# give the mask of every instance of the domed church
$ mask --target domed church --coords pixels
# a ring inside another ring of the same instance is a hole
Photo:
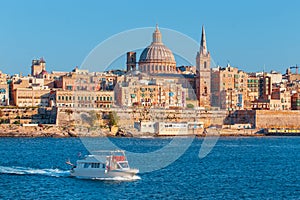
[[[156,24],[156,28],[153,34],[153,40],[151,44],[142,51],[138,64],[139,70],[140,71],[144,73],[157,74],[162,73],[166,74],[171,73],[173,74],[177,72],[176,69],[176,62],[173,54],[171,50],[162,43],[162,35],[157,25]],[[128,56],[130,56],[131,55],[127,55],[127,68],[128,66]],[[135,56],[135,54],[131,56]],[[135,60],[135,58],[131,60]],[[132,52],[127,52],[130,53]],[[136,67],[131,67],[134,68]]]
[[[180,69],[177,69],[175,59],[173,54],[171,50],[162,43],[162,35],[157,25],[153,35],[153,40],[151,44],[143,50],[140,56],[138,64],[138,71],[151,75],[151,77],[159,78],[164,80],[171,79],[176,80],[176,82],[182,84],[183,87],[186,88],[188,94],[186,98],[194,100],[194,94],[196,94],[196,98],[198,101],[200,107],[210,107],[211,85],[210,87],[211,81],[210,54],[207,48],[205,31],[203,25],[200,46],[200,50],[197,54],[196,59],[196,72],[189,74],[184,74],[180,72]],[[127,72],[132,71],[136,71],[136,52],[127,52]]]

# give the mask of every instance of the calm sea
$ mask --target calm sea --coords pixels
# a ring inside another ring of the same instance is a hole
[[[85,155],[87,151],[80,139],[68,138],[0,138],[0,199],[125,199],[284,199],[300,199],[300,137],[287,137],[237,138],[231,137],[229,138],[220,138],[210,153],[204,159],[199,159],[198,155],[203,139],[195,138],[191,145],[181,157],[167,167],[151,172],[139,174],[140,179],[132,181],[113,180],[111,181],[85,180],[69,177],[68,166],[64,163],[68,157],[73,162],[77,160],[78,152]],[[117,138],[110,140],[120,147],[129,151],[142,152],[148,152],[160,149],[169,143],[172,139],[157,138],[153,139]],[[152,162],[137,162],[137,165],[151,166],[156,164]],[[176,154],[177,148],[171,148],[169,154]],[[164,157],[162,155],[157,157],[157,163]],[[133,166],[139,168],[144,166]],[[183,141],[188,139],[182,138]]]

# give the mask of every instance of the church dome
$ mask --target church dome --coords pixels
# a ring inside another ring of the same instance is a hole
[[[142,53],[140,57],[139,62],[169,62],[174,63],[176,62],[173,54],[172,51],[163,44],[152,43],[152,44],[145,48]]]
[[[163,44],[161,39],[162,37],[160,32],[157,26],[156,25],[156,29],[153,35],[153,40],[151,44],[152,45],[150,45],[144,49],[140,56],[139,63],[139,70],[143,72],[156,73],[175,73],[176,71],[176,62],[173,54],[171,50]]]

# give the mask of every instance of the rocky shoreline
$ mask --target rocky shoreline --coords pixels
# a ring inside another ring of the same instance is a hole
[[[100,129],[100,128],[86,132],[86,131],[83,132],[77,131],[73,128],[69,127],[53,126],[46,125],[40,126],[29,126],[27,127],[15,125],[0,125],[0,137],[55,137],[59,138],[78,137],[138,137],[171,137],[169,136],[164,136],[156,135],[149,133],[142,133],[135,131],[116,131],[112,132],[104,128]],[[199,137],[212,136],[230,137],[228,136],[237,137],[251,137],[265,136],[265,134],[257,133],[257,130],[247,129],[249,130],[238,130],[224,129],[220,129],[216,133],[209,131],[205,134],[201,134],[195,135]],[[194,135],[181,135],[184,136],[196,136]]]

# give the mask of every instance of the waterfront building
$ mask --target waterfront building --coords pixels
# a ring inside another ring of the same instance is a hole
[[[248,88],[247,81],[248,75],[243,71],[233,67],[228,64],[224,69],[220,67],[212,69],[211,76],[212,83],[211,86],[212,96],[211,98],[212,102],[212,106],[216,107],[220,107],[222,109],[231,110],[244,109],[245,104],[248,100]]]
[[[76,91],[66,90],[58,90],[54,91],[55,98],[55,102],[54,103],[57,107],[82,108],[110,108],[113,106],[114,102],[114,92],[112,91],[86,91],[80,90]]]
[[[92,108],[110,108],[114,103],[114,93],[113,89],[118,80],[119,76],[111,73],[98,73],[94,72],[91,73],[87,70],[76,67],[73,71],[65,75],[60,77],[56,82],[57,88],[55,92],[55,105],[59,107],[69,107]]]
[[[14,89],[13,93],[14,101],[14,105],[18,107],[49,107],[50,103],[50,98],[49,100],[50,94],[50,90],[49,88],[45,88],[41,89],[36,87],[31,87],[33,88],[18,88]]]
[[[44,79],[42,78],[38,78],[30,76],[26,77],[13,76],[11,80],[10,86],[11,94],[11,104],[20,107],[30,107],[41,106],[45,107],[49,106],[49,99],[50,89],[49,87],[44,85]]]
[[[146,77],[141,74],[138,76],[126,76],[124,81],[117,84],[115,89],[116,103],[119,106],[129,106],[127,107],[135,106],[160,107],[164,108],[177,107],[181,107],[181,108],[186,106],[186,90],[182,86],[182,85],[173,80],[173,81],[169,79],[165,80]]]
[[[156,134],[159,136],[189,135],[202,134],[204,129],[204,123],[202,122],[162,122],[146,121],[142,121],[140,122],[136,122],[134,123],[134,127],[142,133],[149,133]]]

